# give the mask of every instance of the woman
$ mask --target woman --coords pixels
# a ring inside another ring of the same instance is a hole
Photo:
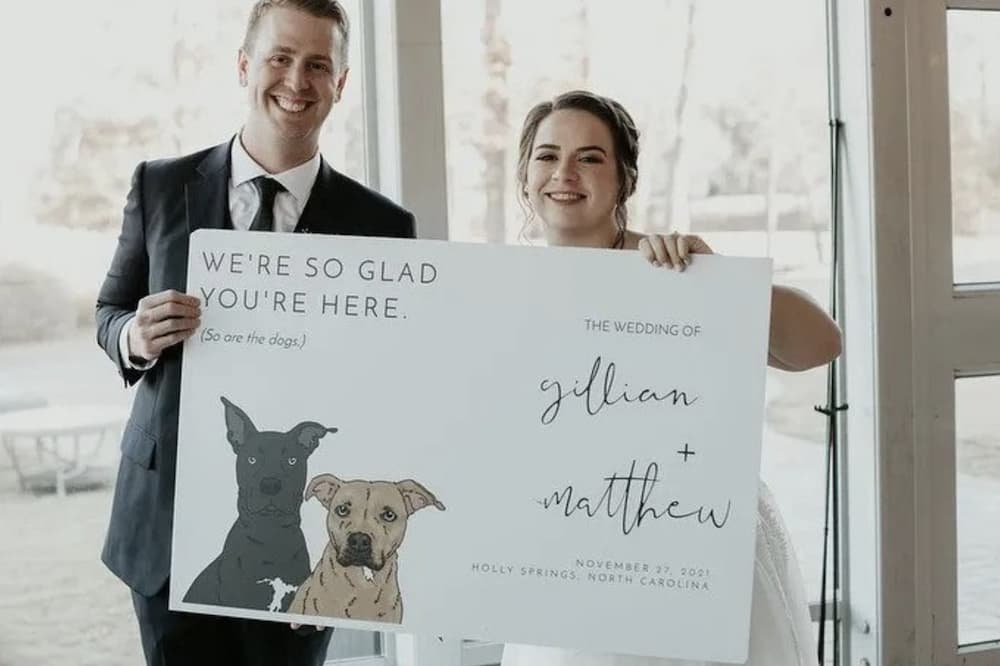
[[[643,235],[629,230],[626,203],[635,190],[638,176],[638,132],[628,112],[616,101],[583,91],[573,91],[532,108],[525,121],[519,145],[518,175],[522,201],[529,213],[528,224],[540,221],[548,245],[598,247],[639,251],[651,264],[683,271],[696,254],[712,254],[712,250],[698,235]],[[815,663],[813,635],[797,563],[777,509],[767,489],[761,485],[754,576],[749,666],[800,666]],[[800,371],[828,363],[841,353],[841,335],[836,323],[806,295],[789,287],[773,286],[768,364],[781,370]],[[588,655],[566,650],[508,644],[504,650],[503,666],[678,666],[691,662],[612,655]]]

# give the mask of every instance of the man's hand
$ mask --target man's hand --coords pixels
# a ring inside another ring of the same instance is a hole
[[[304,626],[296,623],[290,623],[290,630],[297,631]],[[310,628],[318,632],[322,631],[326,628],[321,626],[317,625]]]
[[[158,358],[164,350],[189,338],[194,334],[200,324],[200,300],[172,289],[147,296],[139,301],[135,317],[131,324],[128,336],[129,355],[148,362]]]

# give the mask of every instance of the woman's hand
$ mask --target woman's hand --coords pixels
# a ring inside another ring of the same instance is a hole
[[[842,348],[842,335],[837,323],[803,291],[775,284],[772,288],[769,343],[769,365],[782,370],[798,372],[826,364],[840,355]],[[682,235],[675,232],[668,235],[653,234],[640,238],[637,248],[652,265],[683,270],[690,264],[692,254],[713,254],[713,250],[698,235]]]
[[[681,234],[674,232],[668,235],[653,234],[643,237],[638,244],[638,249],[646,260],[656,266],[663,266],[669,268],[675,268],[682,271],[691,263],[691,254],[713,254],[711,247],[697,235]]]

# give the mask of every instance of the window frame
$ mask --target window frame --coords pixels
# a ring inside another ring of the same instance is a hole
[[[994,331],[1000,329],[1000,285],[953,285],[947,22],[948,9],[998,10],[1000,0],[927,0],[907,4],[841,3],[839,39],[855,41],[854,49],[840,47],[841,83],[852,92],[846,119],[848,166],[845,182],[849,237],[847,261],[847,371],[849,395],[848,557],[850,561],[847,659],[876,665],[894,663],[981,666],[998,661],[1000,642],[959,648],[957,633],[957,593],[955,411],[954,384],[956,377],[1000,373],[1000,352]],[[867,36],[866,44],[857,44],[858,33]]]

